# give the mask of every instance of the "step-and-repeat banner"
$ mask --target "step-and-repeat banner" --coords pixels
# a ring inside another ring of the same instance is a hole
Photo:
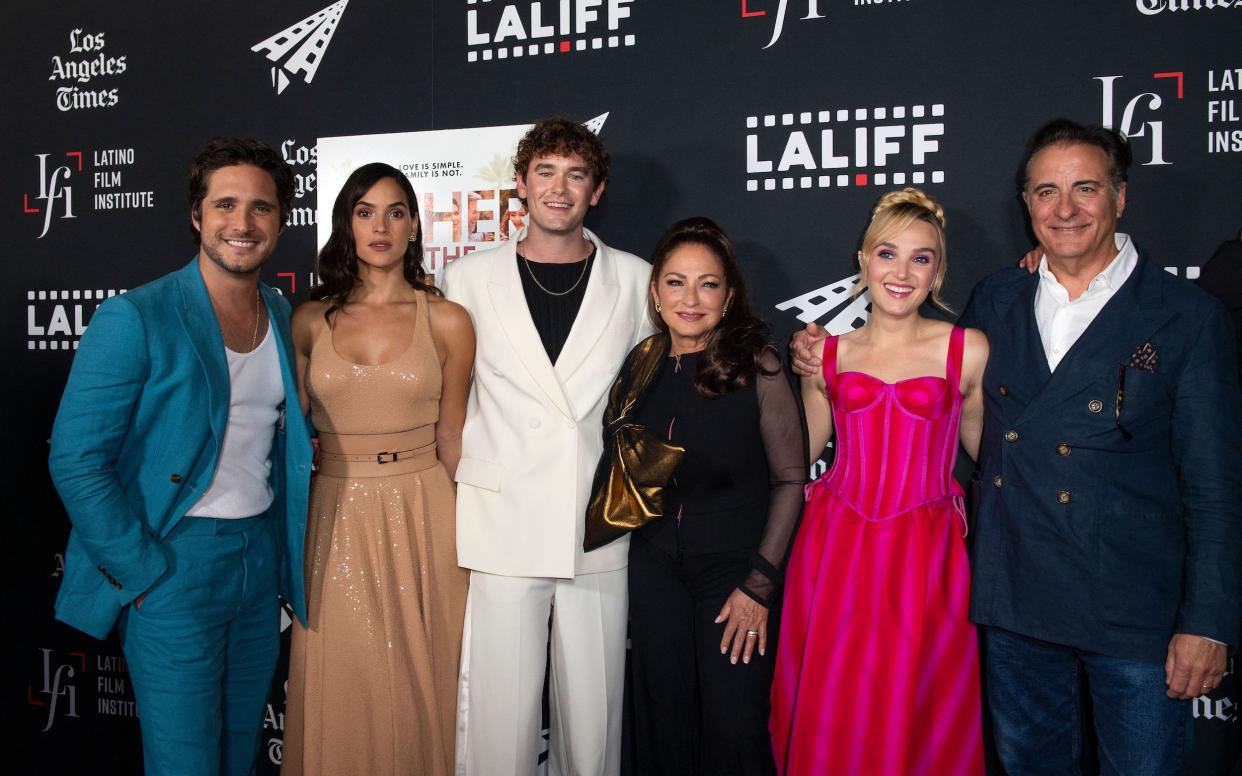
[[[19,773],[135,773],[141,761],[136,704],[116,640],[95,641],[51,619],[69,525],[46,470],[47,438],[77,343],[100,301],[179,267],[192,255],[186,186],[188,160],[213,135],[254,135],[279,149],[296,173],[296,203],[264,279],[297,303],[314,283],[314,258],[336,190],[354,165],[381,159],[406,172],[418,193],[430,270],[509,238],[525,222],[508,163],[514,141],[532,121],[559,112],[589,123],[606,141],[615,162],[607,193],[587,223],[611,245],[647,255],[668,223],[697,213],[713,217],[733,236],[754,296],[779,341],[811,319],[843,332],[865,321],[867,300],[852,298],[853,256],[871,205],[883,190],[920,185],[945,203],[950,240],[946,299],[960,307],[976,280],[1020,257],[1032,243],[1015,183],[1024,143],[1034,129],[1055,115],[1117,127],[1130,136],[1135,156],[1123,228],[1173,274],[1195,280],[1201,264],[1242,226],[1242,0],[1049,0],[1037,3],[962,3],[949,0],[405,0],[292,0],[286,3],[90,3],[72,0],[11,9],[1,31],[6,79],[1,221],[8,258],[2,285],[5,443],[1,448],[9,485],[6,551],[11,607],[5,717]],[[1196,773],[1228,773],[1239,747],[1236,685],[1232,674],[1217,693],[1196,699]],[[265,717],[261,772],[274,772],[280,763],[284,710],[283,666]]]

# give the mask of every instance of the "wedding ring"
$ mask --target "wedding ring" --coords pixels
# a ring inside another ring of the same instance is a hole
[[[757,630],[748,630],[747,629],[746,634],[749,638],[751,636],[755,636],[759,635]]]

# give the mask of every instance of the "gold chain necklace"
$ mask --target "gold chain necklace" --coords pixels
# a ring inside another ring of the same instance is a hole
[[[257,337],[261,316],[261,296],[257,288],[256,291],[255,320],[254,329],[252,336],[251,351],[254,351],[257,345]]]
[[[535,274],[529,260],[524,254],[520,254],[531,278],[538,288],[548,295],[559,297],[567,295],[573,292],[581,283],[586,276],[594,250],[584,261],[584,267],[579,277],[569,289],[560,292],[552,291],[545,287],[539,280]]]

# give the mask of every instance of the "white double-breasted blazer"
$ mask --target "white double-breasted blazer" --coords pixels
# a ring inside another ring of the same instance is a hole
[[[478,348],[463,435],[462,456],[457,471],[457,549],[459,566],[500,575],[561,578],[625,568],[628,556],[628,536],[590,553],[583,553],[584,515],[595,469],[602,451],[602,417],[610,386],[630,349],[653,331],[646,312],[650,265],[634,255],[609,248],[587,229],[583,233],[596,247],[596,255],[580,309],[555,366],[549,360],[526,303],[515,247],[525,232],[499,246],[464,257],[447,266],[441,285],[447,297],[467,308],[473,320]]]

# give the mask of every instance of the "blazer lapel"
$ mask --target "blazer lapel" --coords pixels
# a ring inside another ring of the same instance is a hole
[[[1080,392],[1105,375],[1115,375],[1119,366],[1127,363],[1130,357],[1171,315],[1163,308],[1158,273],[1163,271],[1141,252],[1138,263],[1127,280],[1107,303],[1063,358],[1040,394],[1027,407],[1020,420],[1038,416],[1042,408],[1058,404]]]
[[[276,292],[260,282],[259,288],[278,349],[281,375],[285,393],[285,404],[280,421],[284,425],[288,417],[300,414],[300,401],[298,396],[292,340],[289,320],[283,315],[279,313],[275,301]]]
[[[596,247],[596,256],[580,308],[554,368],[555,373],[561,385],[565,385],[575,372],[588,359],[611,320],[613,311],[619,299],[617,269],[608,249],[588,230],[584,230],[584,234]]]
[[[493,263],[488,290],[493,309],[512,348],[532,379],[553,405],[568,418],[573,418],[568,401],[547,354],[530,314],[518,269],[516,246],[525,233],[521,233],[512,238],[507,244],[494,250]]]
[[[185,330],[186,337],[195,353],[203,371],[208,392],[210,411],[210,425],[218,447],[222,445],[227,424],[230,399],[229,376],[223,341],[218,322],[195,258],[190,264],[178,272],[178,284],[181,297],[178,306],[178,315]]]

